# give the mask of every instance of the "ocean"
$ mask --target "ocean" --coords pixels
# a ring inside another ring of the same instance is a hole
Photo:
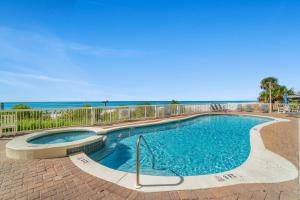
[[[15,105],[20,104],[24,104],[29,106],[32,108],[72,108],[81,107],[85,105],[90,105],[94,107],[99,106],[104,106],[104,103],[101,101],[76,101],[72,102],[4,102],[4,110],[12,109]],[[169,101],[109,101],[106,106],[120,106],[135,105],[139,105],[147,103],[153,105],[165,104],[169,104],[171,102]],[[201,104],[220,103],[240,103],[257,102],[255,101],[177,101],[181,104]]]

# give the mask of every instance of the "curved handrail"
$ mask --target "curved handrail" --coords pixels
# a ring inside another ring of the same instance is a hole
[[[138,189],[141,185],[140,184],[139,178],[140,172],[140,148],[141,140],[143,140],[152,157],[152,168],[154,168],[155,164],[155,158],[153,153],[150,147],[147,142],[143,136],[144,135],[139,135],[139,136],[136,143],[136,186]]]

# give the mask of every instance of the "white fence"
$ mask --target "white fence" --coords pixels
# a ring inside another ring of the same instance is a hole
[[[229,103],[227,104],[179,104],[157,105],[130,106],[108,107],[89,107],[77,108],[37,109],[15,110],[8,110],[0,111],[0,137],[20,134],[37,130],[76,126],[86,126],[110,124],[128,121],[143,120],[160,118],[164,118],[182,115],[188,115],[206,112],[227,111],[249,111],[268,112],[268,104],[260,104],[256,103],[252,104],[246,103],[243,104]],[[273,109],[277,109],[275,105]]]

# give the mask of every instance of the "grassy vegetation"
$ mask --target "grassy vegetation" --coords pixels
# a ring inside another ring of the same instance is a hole
[[[31,109],[31,107],[25,104],[19,104],[15,105],[12,109]]]
[[[39,111],[32,111],[30,112],[28,111],[17,113],[17,122],[18,130],[30,130],[41,129],[59,127],[71,126],[80,125],[86,124],[87,126],[90,122],[90,117],[89,113],[84,113],[83,114],[81,110],[76,110],[72,111],[66,111],[62,113],[55,113]]]

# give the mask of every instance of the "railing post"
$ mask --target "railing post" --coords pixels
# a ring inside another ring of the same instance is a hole
[[[129,106],[128,108],[128,118],[130,121],[131,117],[131,110]]]
[[[19,133],[18,132],[18,114],[16,110],[14,114],[15,118],[15,124],[16,128],[15,129],[16,133],[15,134]]]
[[[118,122],[120,121],[120,111],[119,107],[116,107],[115,111],[116,115],[115,113],[115,119],[116,117],[115,121]]]
[[[95,108],[91,107],[91,125],[95,125]]]
[[[110,108],[109,113],[110,118],[109,123],[113,122],[112,121],[112,113]]]
[[[0,110],[0,136],[1,138],[3,133],[1,132],[3,131],[2,124],[3,123],[2,120],[2,112]]]
[[[155,105],[154,109],[155,107],[155,118],[157,118],[157,106]]]

